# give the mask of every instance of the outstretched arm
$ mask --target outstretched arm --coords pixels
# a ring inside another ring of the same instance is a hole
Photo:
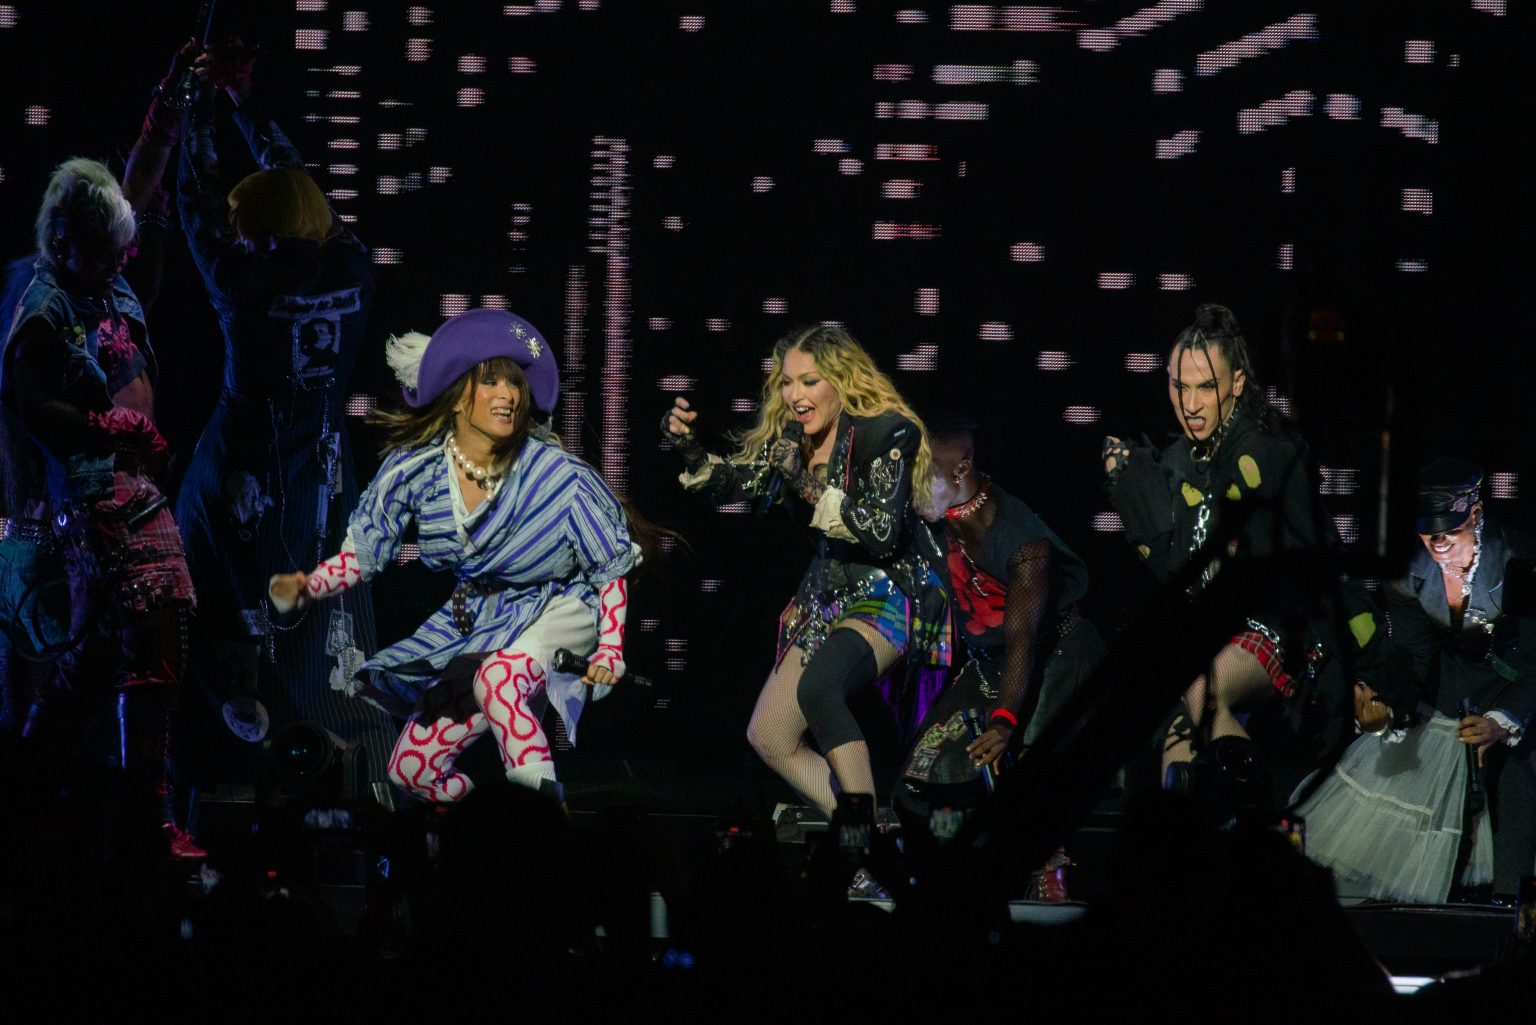
[[[312,571],[273,575],[269,581],[269,596],[278,612],[283,613],[304,608],[313,603],[334,596],[362,581],[363,573],[355,552],[350,549],[350,540],[337,555],[323,561]]]
[[[698,416],[684,397],[677,396],[672,407],[664,414],[661,424],[663,438],[675,448],[684,460],[684,471],[678,478],[687,491],[705,494],[716,505],[723,505],[760,494],[768,477],[768,462],[762,459],[749,463],[739,463],[734,459],[721,457],[708,452],[699,441],[697,432],[693,425]]]

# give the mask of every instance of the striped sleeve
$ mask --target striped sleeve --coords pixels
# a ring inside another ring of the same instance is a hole
[[[584,576],[596,587],[625,576],[638,564],[638,548],[631,543],[626,515],[618,500],[592,469],[583,464],[577,467],[567,521],[569,539]]]
[[[430,470],[431,460],[439,452],[433,445],[418,449],[393,451],[385,459],[377,475],[360,496],[358,505],[349,522],[347,542],[357,555],[359,567],[366,581],[387,566],[399,553],[402,536],[417,515]]]

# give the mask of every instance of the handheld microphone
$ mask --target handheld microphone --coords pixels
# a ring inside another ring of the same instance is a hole
[[[767,486],[758,504],[756,511],[757,515],[763,515],[779,497],[784,481],[784,475],[781,467],[775,464],[770,470]],[[797,420],[792,420],[785,425],[779,439],[790,441],[797,446],[804,440],[804,425]]]
[[[558,648],[552,655],[550,668],[557,673],[584,676],[589,668],[589,658],[578,655],[566,648]],[[627,672],[617,683],[649,688],[654,686],[653,681],[647,677]]]
[[[1485,805],[1485,797],[1483,773],[1478,761],[1476,745],[1466,744],[1464,748],[1468,778],[1467,814],[1474,815],[1482,811]],[[1462,699],[1457,702],[1458,723],[1469,716],[1478,714],[1468,700]]]
[[[976,708],[967,708],[962,713],[962,721],[972,742],[978,740],[983,735],[984,729],[981,714]],[[977,768],[985,791],[989,796],[995,791],[996,783],[996,775],[992,763],[983,763]]]

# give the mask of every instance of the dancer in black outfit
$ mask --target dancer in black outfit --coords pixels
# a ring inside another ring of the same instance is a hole
[[[1514,894],[1519,877],[1531,873],[1536,859],[1536,748],[1523,734],[1536,708],[1536,605],[1532,574],[1536,561],[1536,541],[1488,517],[1481,500],[1482,470],[1464,459],[1437,459],[1420,471],[1418,531],[1422,543],[1403,576],[1385,587],[1394,644],[1411,658],[1411,671],[1397,688],[1357,686],[1356,717],[1362,734],[1300,811],[1308,821],[1308,856],[1333,869],[1348,893],[1379,898],[1433,903],[1445,901],[1455,885],[1490,886],[1498,894]],[[1471,789],[1466,752],[1473,745],[1486,787],[1486,798]]]
[[[1334,643],[1316,628],[1316,567],[1337,545],[1335,526],[1317,496],[1306,445],[1268,403],[1254,373],[1247,345],[1230,310],[1204,304],[1173,346],[1167,367],[1169,399],[1183,435],[1160,451],[1108,437],[1103,448],[1108,494],[1125,525],[1126,535],[1157,580],[1167,583],[1188,567],[1199,571],[1186,585],[1190,596],[1199,594],[1231,559],[1269,560],[1275,569],[1246,615],[1244,626],[1212,657],[1210,668],[1191,683],[1162,755],[1165,773],[1193,760],[1196,729],[1212,740],[1248,736],[1235,713],[1269,699],[1295,695],[1313,643]],[[1283,574],[1272,560],[1282,556],[1297,556]]]
[[[933,497],[923,512],[946,556],[947,578],[955,620],[959,668],[920,723],[894,801],[908,829],[930,830],[935,809],[968,807],[981,797],[980,766],[1000,770],[1006,754],[1029,748],[1052,721],[1103,655],[1104,644],[1096,628],[1082,616],[1078,604],[1087,591],[1088,573],[1083,562],[1026,503],[1010,494],[975,466],[974,422],[955,414],[940,414],[927,420],[934,453]],[[1062,871],[1067,859],[1059,852],[1035,878],[1035,896],[1066,900]],[[982,735],[973,741],[963,717],[973,708],[986,720]]]

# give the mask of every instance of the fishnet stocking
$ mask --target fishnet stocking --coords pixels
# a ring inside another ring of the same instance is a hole
[[[750,743],[767,764],[807,800],[830,817],[836,806],[836,791],[874,794],[876,790],[867,745],[863,740],[838,745],[824,757],[806,744],[807,722],[800,709],[797,693],[804,662],[804,650],[793,646],[770,675],[760,693],[746,732]],[[872,627],[857,620],[846,620],[838,626],[854,630],[870,644],[878,669],[877,678],[892,668],[903,654]],[[861,686],[875,681],[860,681]]]

